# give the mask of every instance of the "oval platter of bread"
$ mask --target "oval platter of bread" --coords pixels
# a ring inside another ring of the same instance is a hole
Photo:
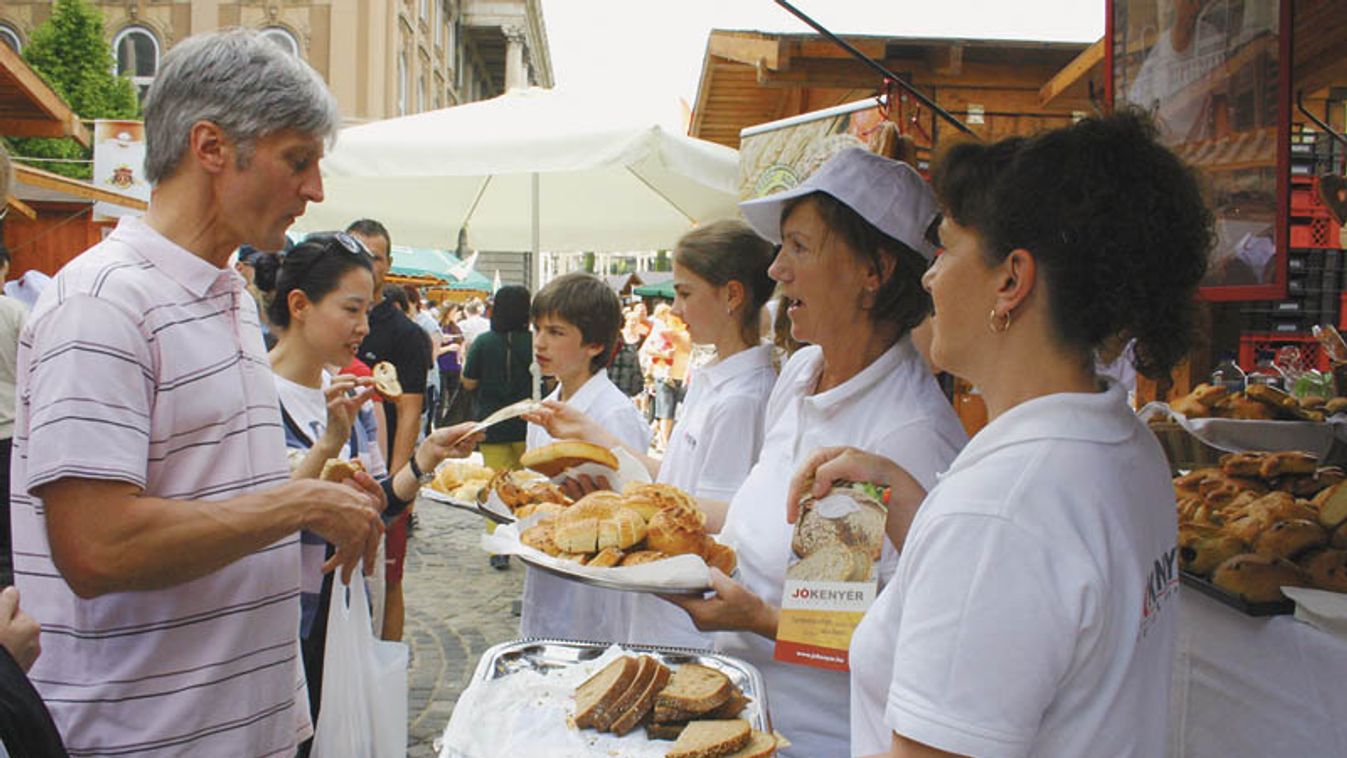
[[[525,670],[544,672],[583,666],[593,669],[575,689],[571,721],[559,728],[588,730],[618,737],[642,734],[649,740],[667,740],[667,755],[704,755],[766,758],[774,754],[779,740],[774,735],[763,677],[754,666],[737,658],[716,653],[655,646],[623,645],[621,656],[611,657],[607,644],[554,640],[522,640],[499,644],[484,653],[473,676],[473,682],[495,680]],[[606,665],[597,666],[589,662],[608,657]]]

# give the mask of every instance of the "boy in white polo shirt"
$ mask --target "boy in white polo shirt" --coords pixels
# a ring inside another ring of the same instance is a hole
[[[544,375],[556,377],[559,386],[546,399],[565,402],[591,418],[625,444],[639,450],[648,449],[651,431],[631,400],[608,379],[606,369],[623,322],[618,296],[602,281],[590,275],[574,273],[561,276],[544,287],[533,300],[531,310],[535,359]],[[626,634],[632,596],[625,592],[598,589],[530,570],[526,577],[521,620],[521,636],[622,642]],[[540,426],[530,424],[525,441],[529,450],[551,443],[554,439]]]

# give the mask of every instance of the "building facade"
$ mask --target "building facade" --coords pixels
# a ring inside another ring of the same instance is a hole
[[[305,59],[327,80],[348,123],[376,120],[491,98],[514,86],[553,86],[553,77],[544,21],[538,0],[88,0],[103,13],[106,36],[113,49],[117,71],[130,77],[143,95],[154,78],[164,53],[180,40],[197,33],[232,27],[256,28],[281,47]],[[0,43],[21,51],[35,27],[50,16],[54,0],[6,0],[0,4]]]

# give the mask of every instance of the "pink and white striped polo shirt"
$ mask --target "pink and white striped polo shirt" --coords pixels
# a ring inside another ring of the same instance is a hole
[[[237,272],[213,266],[168,240],[138,219],[123,219],[109,237],[64,267],[38,301],[20,339],[11,496],[16,577],[26,610],[42,624],[42,654],[30,675],[53,714],[72,756],[288,756],[311,729],[298,651],[299,538],[297,533],[207,576],[163,590],[113,593],[86,600],[76,596],[51,561],[41,501],[29,492],[47,483],[70,477],[131,482],[156,497],[201,501],[219,500],[279,485],[289,478],[276,393],[264,351],[255,306]],[[92,506],[87,518],[99,519],[98,506]]]

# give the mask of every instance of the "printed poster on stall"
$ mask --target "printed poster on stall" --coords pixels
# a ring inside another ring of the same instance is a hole
[[[93,183],[96,187],[149,202],[151,187],[144,175],[145,148],[143,123],[139,121],[115,120],[95,120],[94,128]],[[102,202],[95,202],[93,212],[94,221],[107,221],[126,215],[140,215],[140,211]]]
[[[739,199],[745,200],[764,196],[795,187],[834,154],[848,147],[859,146],[874,150],[873,143],[880,127],[887,119],[874,98],[747,128],[741,132],[739,168]]]
[[[877,563],[883,550],[887,512],[883,488],[864,483],[845,483],[833,488],[824,498],[804,500],[792,539],[781,606],[774,658],[783,662],[845,671],[849,669],[848,651],[854,630],[876,598],[878,587]]]

